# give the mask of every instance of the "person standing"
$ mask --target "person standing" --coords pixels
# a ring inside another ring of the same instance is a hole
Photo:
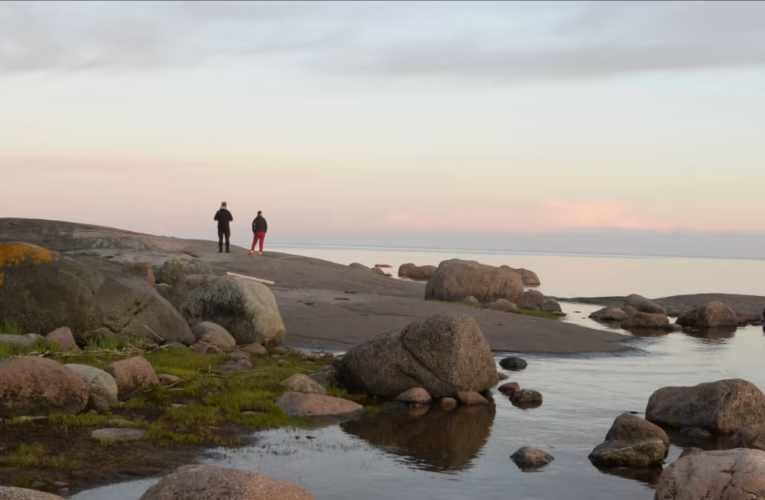
[[[256,245],[259,241],[259,256],[262,256],[264,241],[266,235],[267,229],[267,223],[266,219],[262,216],[262,212],[258,210],[257,216],[252,223],[252,230],[254,234],[254,237],[251,249],[248,255],[253,255],[255,250]]]
[[[227,202],[223,201],[220,208],[216,213],[214,219],[218,224],[219,253],[223,253],[223,239],[225,235],[225,241],[226,253],[230,253],[230,224],[233,220],[232,214],[227,210]]]

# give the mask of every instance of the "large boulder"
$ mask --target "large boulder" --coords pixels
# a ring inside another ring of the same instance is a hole
[[[659,314],[666,315],[667,313],[665,309],[655,302],[640,295],[636,294],[631,294],[625,298],[624,306],[634,307],[638,311],[644,313]]]
[[[605,323],[618,323],[626,320],[631,316],[621,308],[611,307],[606,307],[590,314],[588,318]]]
[[[160,269],[159,274],[158,281],[173,286],[185,276],[194,275],[213,275],[215,274],[211,267],[199,259],[186,255],[173,258],[165,262]]]
[[[428,281],[437,268],[431,265],[420,266],[410,263],[400,265],[398,272],[398,276],[402,278],[407,278],[416,281]]]
[[[254,281],[232,276],[223,276],[192,292],[181,307],[181,312],[192,325],[202,321],[211,321],[224,327],[234,338],[238,344],[247,344],[257,342],[268,347],[279,346],[286,336],[286,330],[274,296],[266,286]]]
[[[155,286],[156,290],[179,311],[183,303],[189,296],[194,291],[205,286],[209,283],[217,278],[215,275],[207,274],[195,274],[182,277],[176,281],[175,285],[171,286],[167,284],[159,284]]]
[[[665,469],[657,485],[655,500],[765,500],[765,452],[758,450],[733,449],[733,450],[703,452],[690,454],[678,460]]]
[[[704,306],[698,307],[687,312],[679,317],[675,322],[684,327],[704,329],[713,328],[736,328],[738,324],[738,318],[735,312],[726,304],[718,301],[714,301]]]
[[[366,409],[362,406],[352,401],[348,400],[324,395],[310,394],[305,394],[297,392],[285,392],[276,398],[275,403],[283,412],[291,416],[300,417],[313,417],[325,419],[342,420],[354,419],[366,414]]]
[[[608,432],[605,438],[606,441],[630,441],[641,440],[649,438],[656,438],[661,440],[664,444],[668,452],[671,443],[665,431],[656,425],[644,419],[632,414],[626,413],[617,417]]]
[[[669,319],[666,315],[658,313],[648,313],[638,312],[621,323],[621,327],[628,330],[635,329],[665,329],[669,324]]]
[[[749,425],[742,428],[728,440],[728,448],[745,448],[756,449],[765,451],[765,424]]]
[[[313,496],[302,487],[289,483],[274,480],[249,471],[205,465],[187,465],[178,469],[147,490],[139,500],[301,500],[314,500]]]
[[[78,364],[68,364],[64,366],[81,377],[89,387],[88,407],[92,409],[99,410],[107,408],[118,403],[118,389],[117,384],[113,376],[105,371],[91,366]]]
[[[42,492],[35,490],[11,487],[0,486],[0,499],[5,500],[63,500],[61,497],[47,493]]]
[[[481,264],[477,262],[453,259],[441,263],[431,277],[426,287],[425,298],[433,300],[460,301],[467,296],[473,296],[482,303],[488,303],[502,298],[517,304],[520,300],[524,292],[523,284],[520,275],[510,270]]]
[[[152,366],[146,359],[139,357],[135,357],[115,362],[106,367],[104,371],[113,376],[118,388],[118,396],[120,400],[125,400],[140,396],[144,392],[148,391],[160,385],[158,377]]]
[[[216,346],[225,352],[231,351],[236,348],[236,341],[230,333],[224,328],[214,323],[208,321],[204,321],[194,326],[192,330],[198,342]]]
[[[545,299],[545,296],[540,292],[536,290],[526,290],[523,295],[520,302],[518,304],[521,309],[532,310],[539,310],[541,305]]]
[[[82,378],[59,363],[49,359],[32,356],[23,356],[0,362],[0,417],[7,418],[15,415],[32,416],[43,416],[53,412],[74,415],[85,409],[88,402],[89,387]]]
[[[646,419],[658,425],[673,428],[698,427],[715,434],[733,434],[745,426],[765,423],[765,395],[752,383],[738,379],[733,379],[701,384],[689,387],[666,387],[658,390],[650,397],[646,411]]]
[[[594,465],[607,468],[614,467],[649,467],[661,464],[667,454],[667,450],[661,439],[651,438],[629,441],[607,441],[596,447],[588,457]]]
[[[509,266],[504,265],[500,268],[505,268],[513,271],[520,275],[524,286],[539,286],[541,283],[539,278],[535,272],[522,268],[513,268]]]
[[[449,396],[465,391],[483,392],[497,384],[498,378],[495,362],[490,349],[477,323],[469,315],[451,313],[412,323],[401,330],[384,333],[373,339],[353,347],[345,354],[339,363],[339,378],[341,386],[351,391],[394,397],[414,387],[424,388],[434,398]]]
[[[0,245],[0,318],[17,324],[29,331],[47,332],[66,324],[77,339],[84,340],[115,335],[122,338],[140,338],[157,341],[151,331],[168,341],[193,343],[193,336],[188,325],[173,307],[146,281],[121,272],[121,268],[89,259],[75,260],[33,245],[12,243]]]

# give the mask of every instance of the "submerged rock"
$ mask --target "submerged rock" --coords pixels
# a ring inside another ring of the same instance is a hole
[[[523,408],[536,408],[542,405],[543,401],[543,396],[538,391],[526,389],[522,389],[511,394],[510,399],[513,405]]]
[[[274,296],[266,286],[257,282],[231,276],[222,276],[212,281],[205,286],[192,292],[181,307],[181,312],[191,325],[203,321],[211,321],[223,327],[231,334],[238,344],[257,342],[268,347],[279,346],[286,336],[286,330]]]
[[[314,500],[313,496],[307,491],[301,487],[290,483],[276,481],[252,472],[242,470],[205,465],[190,465],[181,467],[147,490],[139,500],[299,500]]]
[[[667,454],[667,450],[662,440],[655,438],[647,438],[647,439],[628,441],[607,441],[596,447],[588,457],[594,465],[602,467],[647,467],[661,463]]]
[[[65,367],[81,377],[89,387],[88,408],[99,410],[107,408],[118,403],[118,388],[114,377],[105,371],[91,366],[76,364],[67,364]]]
[[[722,451],[711,451],[693,454],[683,457],[666,468],[659,481],[654,500],[765,500],[765,452],[757,450],[734,449]]]
[[[362,406],[354,402],[344,399],[321,395],[309,394],[304,394],[296,392],[286,392],[277,397],[275,401],[276,405],[285,413],[291,416],[302,417],[314,417],[336,419],[352,419],[360,417],[366,413],[366,409]]]
[[[749,382],[738,379],[733,379],[701,384],[689,387],[666,387],[658,390],[650,397],[646,411],[646,419],[656,424],[679,429],[685,427],[699,427],[715,434],[732,434],[749,425],[765,423],[765,395],[755,386]]]
[[[456,400],[453,398],[447,397],[440,399],[440,407],[446,411],[450,411],[456,408],[457,408],[458,404]]]
[[[384,333],[371,340],[352,347],[339,362],[339,376],[340,386],[354,392],[363,392],[375,395],[394,397],[413,387],[422,387],[433,397],[438,398],[464,391],[484,392],[497,384],[498,378],[494,359],[479,327],[472,317],[462,314],[451,313],[412,323],[402,330]]]
[[[728,448],[741,448],[756,449],[765,451],[765,424],[757,424],[744,427],[741,429],[728,440]]]
[[[32,356],[22,356],[0,362],[0,417],[9,418],[16,415],[37,416],[45,416],[51,413],[63,413],[69,415],[74,415],[87,408],[89,388],[83,379],[60,363],[49,359]]]
[[[632,414],[625,413],[617,417],[608,432],[605,438],[606,441],[634,441],[652,438],[656,438],[662,441],[667,452],[670,446],[670,441],[665,431],[656,425],[644,419]]]
[[[625,321],[631,316],[623,310],[615,307],[605,307],[605,308],[598,310],[589,315],[589,318],[599,322],[610,323],[616,323]]]
[[[508,357],[501,360],[499,364],[504,369],[512,371],[520,371],[526,369],[528,363],[523,359],[519,357]]]
[[[471,390],[466,392],[457,392],[457,398],[460,403],[467,406],[487,404],[490,402],[480,394]]]
[[[554,457],[542,450],[538,448],[528,446],[524,446],[515,452],[510,458],[521,470],[532,469],[536,469],[547,465],[553,461]]]
[[[147,360],[141,357],[134,357],[112,363],[104,369],[108,373],[113,376],[118,388],[119,399],[123,401],[142,395],[145,392],[159,386],[159,380],[153,368]]]
[[[629,317],[626,321],[621,323],[621,327],[628,330],[633,329],[663,329],[669,325],[669,318],[663,314],[655,313],[647,313],[639,312]]]
[[[488,303],[503,298],[516,304],[521,299],[524,292],[522,280],[519,274],[509,270],[481,264],[477,262],[454,259],[442,262],[430,278],[426,287],[425,298],[433,300],[460,301],[465,297],[472,296],[482,303]]]
[[[511,382],[500,385],[498,388],[498,391],[504,394],[509,396],[516,392],[519,392],[521,389],[519,384],[515,382]]]
[[[625,298],[624,305],[634,307],[638,311],[644,313],[666,315],[666,310],[657,303],[638,294],[631,294]]]
[[[735,328],[738,324],[738,319],[735,312],[726,304],[718,301],[714,301],[704,306],[695,308],[679,317],[676,322],[683,327],[702,329],[715,328]]]

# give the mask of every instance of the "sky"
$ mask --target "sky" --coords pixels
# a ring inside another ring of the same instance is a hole
[[[0,2],[0,217],[29,217],[83,222],[179,237],[216,238],[213,214],[225,199],[234,215],[234,239],[248,240],[250,222],[259,209],[268,217],[271,243],[363,245],[761,257],[765,254],[765,23],[765,2],[52,2]]]

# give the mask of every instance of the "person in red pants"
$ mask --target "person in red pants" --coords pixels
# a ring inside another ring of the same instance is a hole
[[[253,220],[252,225],[252,230],[254,234],[254,237],[251,249],[248,255],[254,255],[256,245],[259,241],[259,256],[262,256],[264,241],[266,235],[267,229],[267,223],[266,219],[262,216],[262,212],[258,211],[257,217]]]

